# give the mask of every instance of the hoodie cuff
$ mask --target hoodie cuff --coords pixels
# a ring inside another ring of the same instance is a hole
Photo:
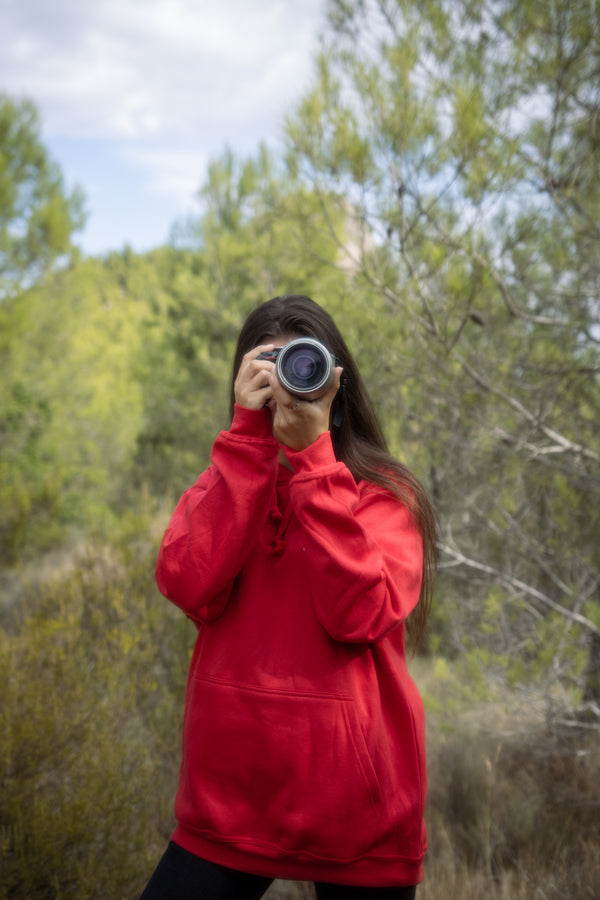
[[[243,407],[235,404],[233,420],[229,430],[231,434],[249,437],[268,438],[273,438],[272,429],[272,417],[270,411],[264,408],[256,410]]]
[[[286,446],[283,447],[285,455],[292,467],[295,475],[310,476],[330,469],[336,466],[337,462],[333,448],[330,431],[322,434],[306,449],[299,451],[294,450]]]

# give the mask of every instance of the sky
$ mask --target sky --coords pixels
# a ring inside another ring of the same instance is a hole
[[[79,185],[86,196],[87,224],[74,240],[87,254],[95,255],[129,246],[138,253],[167,242],[173,223],[201,210],[196,194],[205,179],[208,161],[217,158],[226,146],[243,156],[254,153],[262,140],[274,148],[281,139],[283,116],[291,111],[311,82],[314,59],[324,18],[325,0],[92,0],[0,0],[0,93],[33,100],[40,114],[42,142],[63,173],[67,190]]]

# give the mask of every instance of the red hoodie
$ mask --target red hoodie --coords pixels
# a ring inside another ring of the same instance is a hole
[[[209,468],[181,498],[162,541],[156,573],[159,589],[197,623],[199,631],[189,673],[183,731],[183,753],[173,841],[209,861],[247,872],[278,878],[374,886],[409,885],[421,881],[426,838],[423,816],[426,788],[423,706],[405,663],[404,621],[419,599],[422,567],[422,539],[406,507],[387,491],[362,481],[357,485],[346,466],[335,459],[329,433],[299,452],[284,448],[294,472],[278,464],[279,446],[271,434],[271,413],[238,407],[230,430],[217,436]]]

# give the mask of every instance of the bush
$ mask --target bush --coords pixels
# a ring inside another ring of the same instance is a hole
[[[480,730],[456,720],[451,732],[438,734],[430,743],[429,762],[430,787],[427,814],[430,838],[422,900],[452,900],[460,898],[556,898],[576,900],[600,895],[600,872],[597,861],[600,850],[597,828],[600,805],[600,753],[597,731],[574,727],[564,730],[550,730],[542,723],[532,723],[526,731],[502,734],[497,723]]]
[[[153,556],[147,555],[126,569],[113,554],[104,553],[82,560],[70,575],[27,595],[24,608],[6,616],[0,635],[0,669],[3,687],[0,730],[1,856],[0,897],[39,900],[47,898],[136,898],[167,841],[172,825],[172,806],[178,771],[180,726],[189,651],[195,629],[160,596],[153,583]]]

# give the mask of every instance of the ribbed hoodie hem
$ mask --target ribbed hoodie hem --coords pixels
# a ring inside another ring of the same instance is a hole
[[[248,840],[236,839],[235,843],[224,840],[213,840],[194,830],[178,824],[172,836],[172,840],[187,851],[216,864],[250,874],[285,880],[314,881],[346,885],[370,887],[397,887],[419,884],[423,879],[423,859],[413,860],[396,857],[365,856],[354,860],[337,861],[328,859],[320,859],[310,854],[285,852],[278,848]]]

